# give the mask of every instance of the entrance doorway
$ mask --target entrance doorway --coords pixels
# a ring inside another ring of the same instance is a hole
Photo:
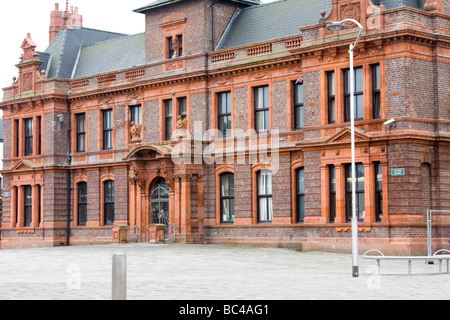
[[[165,224],[165,235],[166,241],[169,237],[169,225],[170,227],[169,218],[169,187],[166,182],[163,178],[158,180],[153,189],[150,197],[151,223],[154,224]]]

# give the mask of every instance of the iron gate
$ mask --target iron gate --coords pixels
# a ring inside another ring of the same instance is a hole
[[[151,194],[150,200],[151,216],[151,222],[154,224],[164,224],[166,228],[165,236],[166,240],[169,238],[169,188],[167,184],[164,179],[160,179],[156,184]]]

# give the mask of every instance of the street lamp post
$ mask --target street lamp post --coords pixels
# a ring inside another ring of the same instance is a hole
[[[355,153],[355,135],[354,116],[355,112],[354,107],[354,93],[355,89],[354,76],[353,52],[360,40],[364,28],[359,22],[353,19],[345,19],[339,22],[331,22],[326,26],[329,31],[339,31],[345,29],[345,22],[351,22],[356,24],[359,28],[359,33],[354,44],[350,44],[349,54],[350,56],[350,89],[351,93],[350,100],[351,133],[351,152],[352,190],[352,219],[351,223],[352,237],[352,273],[353,277],[359,277],[358,256],[358,218],[356,214],[356,176]]]

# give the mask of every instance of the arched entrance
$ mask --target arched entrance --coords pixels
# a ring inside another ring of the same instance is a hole
[[[164,179],[160,178],[155,184],[151,193],[150,200],[150,218],[152,224],[164,224],[166,228],[165,236],[167,241],[169,237],[169,229],[170,223],[169,216],[169,187]]]

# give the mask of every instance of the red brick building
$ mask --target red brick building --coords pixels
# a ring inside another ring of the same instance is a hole
[[[355,53],[356,192],[360,250],[376,248],[385,252],[426,253],[427,232],[426,209],[450,209],[450,27],[450,5],[448,1],[293,0],[262,4],[257,0],[159,0],[135,11],[147,18],[142,34],[128,35],[84,28],[78,10],[52,11],[49,47],[40,53],[30,35],[23,41],[18,80],[4,90],[4,99],[0,106],[4,113],[4,210],[1,225],[0,248],[108,243],[136,236],[141,242],[158,242],[163,235],[178,242],[274,246],[345,252],[350,252],[351,182],[349,61],[348,46],[355,41],[358,28],[350,24],[341,32],[327,31],[326,24],[348,18],[359,20],[365,30]],[[449,248],[450,217],[442,214],[433,223],[433,247]]]

